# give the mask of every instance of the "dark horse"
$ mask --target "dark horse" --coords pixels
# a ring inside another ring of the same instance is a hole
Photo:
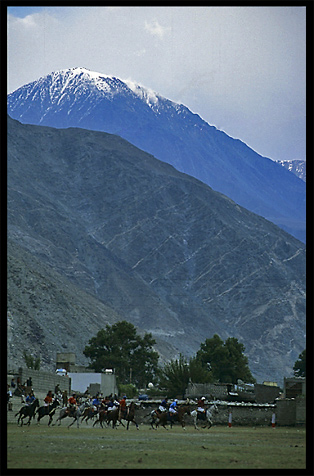
[[[136,421],[135,420],[135,406],[134,402],[131,402],[130,406],[126,409],[126,414],[119,419],[119,420],[122,425],[121,419],[123,419],[127,421],[127,431],[129,428],[129,423],[132,422],[136,425],[137,430],[139,430],[139,427]]]
[[[161,412],[154,410],[151,414],[152,419],[151,423],[151,427],[156,430],[160,424],[162,426],[167,430],[166,425],[167,423],[171,423],[170,424],[171,429],[175,421],[180,422],[182,427],[185,431],[185,422],[184,417],[185,413],[190,414],[189,406],[179,406],[177,412],[172,414],[168,412]],[[153,426],[155,423],[155,428]]]
[[[118,420],[124,427],[123,423],[119,419],[119,408],[115,408],[115,409],[109,411],[106,409],[100,410],[98,414],[98,419],[94,422],[93,427],[96,423],[100,423],[100,424],[103,429],[103,422],[106,422],[108,426],[111,421],[112,423],[112,428],[115,428]]]
[[[93,419],[98,413],[94,406],[92,406],[85,408],[85,409],[82,416],[81,422],[86,421],[86,425],[87,424],[89,419]]]
[[[29,417],[27,424],[30,425],[31,418],[35,418],[35,411],[38,406],[39,408],[39,401],[37,397],[30,405],[26,405],[21,408],[15,415],[15,418],[18,414],[19,415],[17,423],[18,425],[21,419],[21,426],[23,425],[23,421],[25,417]]]
[[[51,405],[39,407],[36,413],[38,416],[37,421],[38,425],[41,419],[42,418],[47,415],[49,416],[48,426],[51,424],[53,416],[54,416],[56,409],[56,407],[60,405],[60,402],[57,400],[59,399],[54,399],[53,403]]]

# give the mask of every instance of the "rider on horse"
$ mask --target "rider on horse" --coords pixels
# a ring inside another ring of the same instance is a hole
[[[108,404],[107,411],[111,411],[116,409],[119,408],[119,403],[115,398],[111,397],[109,402]]]
[[[69,405],[66,411],[66,412],[68,415],[69,416],[73,416],[74,413],[77,408],[76,394],[74,392],[73,394],[68,400]]]
[[[48,406],[48,410],[49,410],[49,406],[52,404],[53,396],[52,392],[53,391],[49,390],[45,398],[44,399],[44,406]]]
[[[125,418],[127,414],[126,399],[128,397],[124,396],[123,397],[120,401],[119,404],[120,411],[119,412],[119,416],[120,420],[122,417],[123,419]]]
[[[169,408],[169,415],[170,419],[174,417],[177,412],[177,404],[178,400],[176,398],[171,404]]]
[[[157,411],[161,413],[163,413],[167,411],[168,407],[168,398],[166,398],[168,397],[164,398],[159,406]]]
[[[33,392],[34,391],[30,391],[26,398],[25,403],[26,401],[26,405],[30,405],[35,400],[35,396]]]
[[[198,404],[197,411],[197,418],[201,420],[205,420],[206,419],[205,402],[205,397],[201,397],[198,401],[197,406]]]

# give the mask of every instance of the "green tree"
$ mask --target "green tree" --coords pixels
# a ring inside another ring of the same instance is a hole
[[[294,372],[294,375],[298,377],[306,377],[306,349],[304,349],[299,355],[298,359],[295,363],[293,368]]]
[[[184,399],[184,395],[189,382],[190,375],[189,372],[189,366],[187,361],[184,356],[180,354],[178,359],[174,359],[164,365],[160,375],[160,386],[166,389],[168,397],[173,398],[178,395],[181,395]]]
[[[247,358],[244,354],[245,348],[243,344],[238,342],[238,339],[231,337],[224,342],[216,333],[212,338],[206,339],[204,343],[201,344],[200,349],[197,353],[196,356],[201,362],[203,366],[208,368],[211,370],[214,381],[236,383],[239,378],[240,379],[248,383],[253,383],[255,380],[250,371]]]
[[[150,333],[146,333],[143,337],[139,336],[134,325],[126,321],[119,321],[111,326],[109,325],[99,331],[96,336],[90,339],[83,352],[91,361],[90,367],[94,369],[98,372],[102,372],[107,368],[114,368],[117,378],[119,384],[125,384],[130,383],[134,384],[138,387],[142,387],[151,381],[153,382],[156,378],[159,354],[152,349],[155,342]]]
[[[189,382],[200,383],[207,383],[212,381],[212,373],[203,367],[201,363],[196,357],[192,357],[189,361],[180,353],[179,359],[174,359],[165,364],[160,374],[160,386],[164,388],[170,398],[180,395],[183,399]]]
[[[208,367],[203,366],[200,360],[195,356],[190,358],[189,363],[189,373],[190,381],[193,383],[208,383],[213,382],[213,375],[211,371]]]

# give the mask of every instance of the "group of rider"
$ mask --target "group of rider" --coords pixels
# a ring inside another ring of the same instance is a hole
[[[158,408],[156,412],[159,413],[167,412],[168,410],[168,414],[170,418],[174,416],[177,412],[178,408],[178,401],[176,398],[170,405],[168,402],[168,398],[164,398]],[[205,408],[205,397],[201,397],[198,401],[197,404],[197,408],[198,418],[201,419],[205,420],[206,409]]]
[[[90,398],[90,407],[91,411],[97,413],[102,410],[109,412],[116,409],[119,409],[120,417],[126,416],[128,410],[126,404],[126,396],[123,396],[121,400],[118,400],[119,397],[110,395],[102,398],[98,395]],[[68,406],[66,412],[71,416],[78,406],[77,395],[74,393],[68,400]]]
[[[112,395],[102,398],[98,395],[90,399],[91,408],[97,413],[101,408],[108,412],[118,408],[119,408],[121,417],[125,417],[127,413],[126,396],[123,396],[121,400],[118,400],[117,396],[112,396]],[[156,411],[158,413],[168,412],[169,418],[174,417],[178,410],[178,400],[174,399],[172,403],[168,404],[168,397],[164,398]],[[68,400],[68,405],[66,411],[70,417],[78,407],[77,394],[73,393]],[[205,419],[205,415],[206,411],[205,406],[205,397],[203,396],[198,400],[197,405],[198,419]],[[44,405],[49,406],[52,404],[54,395],[50,389],[44,399]],[[36,399],[32,390],[26,398],[26,404],[30,404]]]

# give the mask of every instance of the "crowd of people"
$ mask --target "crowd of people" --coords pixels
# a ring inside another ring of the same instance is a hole
[[[22,403],[29,403],[29,399],[31,396],[31,392],[33,392],[32,383],[32,378],[30,377],[22,384],[20,377],[18,376],[16,380],[16,382],[14,376],[11,380],[11,384],[7,384],[7,402],[8,410],[12,412],[12,399],[13,395],[20,396],[21,398]],[[24,400],[25,396],[25,394],[27,395],[26,400]]]

